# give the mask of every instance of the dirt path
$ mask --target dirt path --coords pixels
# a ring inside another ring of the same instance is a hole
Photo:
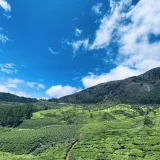
[[[72,150],[73,150],[77,143],[82,137],[79,138],[73,142],[66,155],[66,156],[65,160],[69,160],[69,158],[71,154]]]

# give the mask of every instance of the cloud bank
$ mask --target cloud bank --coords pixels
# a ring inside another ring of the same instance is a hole
[[[42,84],[37,82],[28,82],[24,80],[17,78],[6,78],[8,79],[1,78],[1,81],[3,81],[3,83],[0,83],[0,92],[2,92],[14,94],[18,96],[27,97],[32,97],[29,94],[24,91],[25,90],[32,89],[36,90],[36,91],[41,89],[41,90],[45,89],[45,85]]]
[[[159,55],[160,47],[160,41],[158,38],[160,34],[160,22],[159,24],[160,16],[160,3],[156,0],[151,0],[149,1],[145,0],[141,0],[135,5],[132,4],[132,0],[122,0],[118,2],[114,0],[110,0],[110,12],[103,16],[100,25],[98,29],[95,33],[95,37],[93,43],[87,45],[87,50],[95,50],[102,49],[109,50],[110,45],[113,41],[116,42],[119,48],[115,59],[114,60],[114,64],[117,66],[108,73],[104,73],[100,75],[94,75],[96,74],[89,75],[83,78],[82,82],[85,88],[101,83],[113,80],[117,80],[126,78],[131,76],[135,76],[140,74],[152,68],[160,66],[160,53]]]
[[[84,77],[82,80],[82,82],[85,88],[91,87],[98,84],[111,81],[115,80],[124,79],[127,77],[136,76],[142,73],[136,70],[134,70],[124,66],[119,66],[113,69],[108,73],[104,73],[98,76],[98,75],[93,74],[93,73],[88,76]]]

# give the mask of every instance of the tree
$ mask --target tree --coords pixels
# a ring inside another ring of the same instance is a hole
[[[22,123],[24,119],[28,119],[31,118],[32,114],[35,110],[35,107],[31,105],[25,104],[19,104],[13,105],[9,104],[11,105],[0,105],[0,125],[5,126],[13,127],[17,127],[20,123]]]
[[[149,116],[145,116],[144,123],[145,126],[152,127],[153,125],[153,123],[150,117]]]

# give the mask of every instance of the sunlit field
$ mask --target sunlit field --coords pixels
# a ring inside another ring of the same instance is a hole
[[[73,105],[63,106],[53,109],[44,110],[33,113],[31,119],[25,120],[17,128],[3,127],[0,128],[0,159],[5,160],[16,160],[23,159],[21,160],[42,159],[51,160],[55,159],[64,160],[66,159],[71,160],[94,160],[113,160],[111,159],[120,160],[125,159],[132,160],[136,159],[141,160],[143,159],[158,160],[160,155],[160,144],[159,140],[160,132],[160,110],[158,106],[142,106],[120,105],[109,107],[106,105],[100,105]]]

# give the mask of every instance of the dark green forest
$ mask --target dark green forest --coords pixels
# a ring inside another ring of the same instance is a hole
[[[30,119],[32,115],[32,113],[36,111],[36,109],[33,105],[29,104],[14,104],[10,103],[12,104],[1,104],[0,107],[0,125],[5,126],[13,127],[17,127],[20,123],[22,123],[24,119]]]

